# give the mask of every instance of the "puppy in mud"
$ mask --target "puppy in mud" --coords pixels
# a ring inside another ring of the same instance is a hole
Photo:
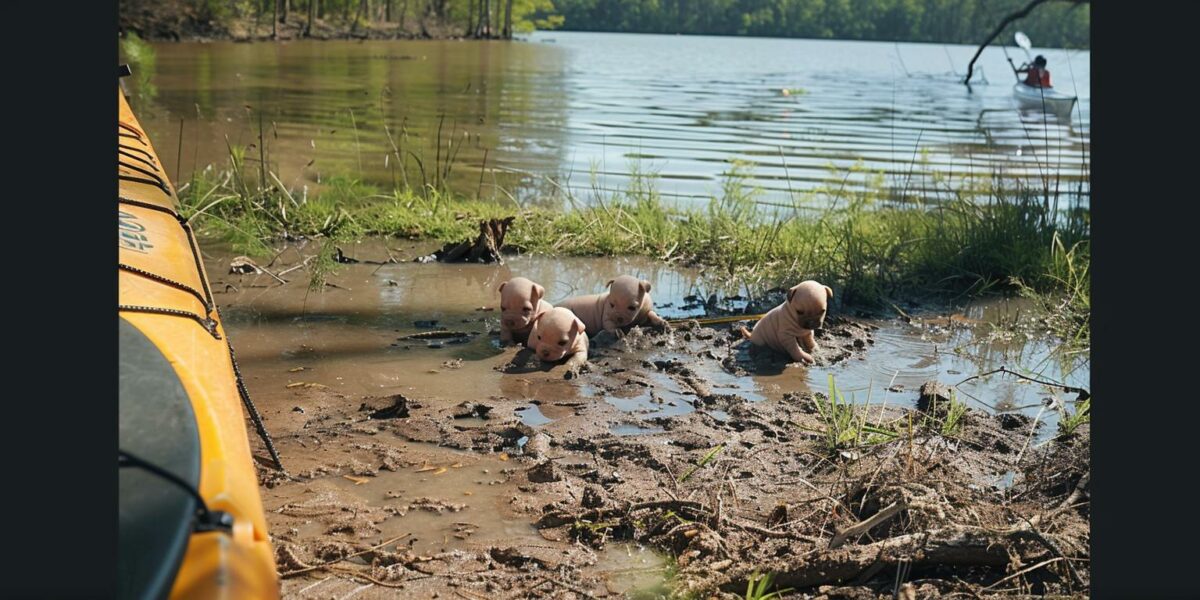
[[[535,319],[554,307],[543,299],[545,292],[544,287],[524,277],[516,277],[500,284],[497,291],[501,294],[501,317],[500,340],[502,344],[516,343],[523,344],[528,340]]]
[[[588,340],[585,323],[567,308],[555,307],[535,318],[526,345],[544,362],[558,362],[568,356],[566,378],[573,378],[585,366],[588,356]]]
[[[786,301],[771,310],[749,331],[744,327],[738,328],[742,335],[756,346],[765,346],[788,354],[794,362],[815,363],[815,358],[809,353],[817,351],[818,347],[815,341],[814,330],[822,328],[827,311],[827,304],[833,297],[832,288],[808,279],[789,289]]]
[[[653,303],[650,293],[651,283],[628,275],[623,275],[607,282],[608,292],[599,294],[570,297],[559,302],[558,306],[570,310],[584,323],[590,336],[604,330],[614,334],[627,331],[634,326],[650,325],[659,329],[666,329],[667,322],[654,312]]]

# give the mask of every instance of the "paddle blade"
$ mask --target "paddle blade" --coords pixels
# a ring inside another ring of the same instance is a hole
[[[1017,45],[1026,50],[1029,50],[1031,47],[1031,42],[1027,35],[1022,32],[1017,31],[1014,36]]]

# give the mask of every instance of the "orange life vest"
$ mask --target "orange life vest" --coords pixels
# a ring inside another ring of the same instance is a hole
[[[1025,84],[1036,87],[1052,87],[1050,81],[1050,75],[1047,69],[1031,66],[1027,72],[1027,76],[1024,81]]]

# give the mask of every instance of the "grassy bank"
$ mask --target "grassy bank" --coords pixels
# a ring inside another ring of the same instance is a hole
[[[516,215],[505,245],[524,252],[578,256],[636,255],[706,267],[709,275],[759,291],[813,277],[834,287],[844,305],[883,306],[895,298],[963,297],[1007,288],[1040,298],[1054,317],[1056,330],[1074,341],[1087,343],[1090,294],[1090,229],[1087,210],[1062,211],[1040,192],[994,180],[982,188],[965,191],[953,200],[932,205],[894,202],[888,190],[836,193],[811,201],[826,208],[765,212],[741,183],[745,173],[735,167],[719,195],[701,208],[674,208],[659,197],[652,176],[635,177],[626,191],[612,195],[594,190],[586,199],[569,195],[557,206],[523,206],[512,199],[498,203],[473,200],[431,188],[383,190],[343,176],[325,180],[322,190],[314,195],[285,189],[270,172],[247,172],[236,154],[226,172],[206,171],[187,184],[180,196],[187,214],[195,217],[204,231],[232,242],[239,252],[262,255],[279,236],[321,236],[333,243],[376,234],[452,242],[475,237],[479,220]]]

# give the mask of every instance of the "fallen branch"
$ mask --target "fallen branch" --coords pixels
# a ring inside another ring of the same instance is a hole
[[[358,552],[316,565],[308,566],[304,568],[279,574],[281,579],[325,568],[345,560],[371,552],[393,543],[411,535],[411,533],[406,533],[374,546]]]
[[[1031,539],[1038,542],[1044,547],[1057,557],[1065,561],[1074,582],[1082,588],[1085,584],[1070,560],[1057,545],[1031,526],[1030,529],[1016,531],[1011,534],[1014,537]]]
[[[889,520],[907,508],[907,504],[903,501],[898,501],[880,510],[872,516],[839,532],[830,540],[828,548],[832,550],[841,547],[848,539],[859,537],[875,527]]]
[[[846,546],[836,550],[813,553],[801,564],[790,570],[779,571],[776,579],[777,585],[802,589],[849,581],[881,562],[886,567],[894,567],[905,561],[911,561],[914,568],[927,566],[1004,567],[1010,564],[1009,547],[1004,543],[1036,539],[1027,528],[1000,532],[968,527],[957,526],[948,528],[898,536],[869,544]],[[743,581],[750,575],[746,573],[730,573],[732,582]],[[736,583],[727,584],[727,591],[735,591]]]
[[[596,596],[579,587],[545,575],[540,575],[543,581],[549,582],[587,598],[596,598]]]
[[[1062,557],[1054,557],[1031,566],[1011,574],[984,588],[978,591],[988,591],[1015,578],[1043,567],[1047,566],[1056,562],[1064,560]]]
[[[635,504],[622,508],[600,509],[592,510],[577,514],[562,512],[550,513],[542,516],[534,526],[539,529],[556,527],[570,524],[580,521],[597,521],[617,517],[624,517],[640,510],[665,509],[686,515],[694,520],[710,517],[715,513],[706,506],[698,502],[675,500],[664,500],[662,501],[652,501]]]

